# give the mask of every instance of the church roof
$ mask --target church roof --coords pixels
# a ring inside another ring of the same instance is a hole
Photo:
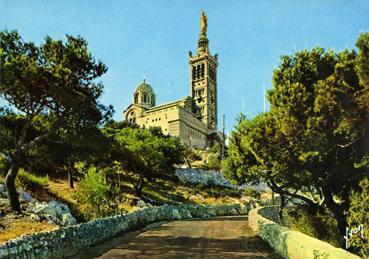
[[[146,82],[145,78],[142,83],[138,85],[135,91],[136,92],[146,92],[154,94],[153,88],[147,83]]]

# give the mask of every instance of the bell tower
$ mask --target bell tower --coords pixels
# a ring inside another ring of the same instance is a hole
[[[209,48],[209,41],[206,34],[207,30],[207,15],[203,12],[200,19],[200,36],[198,42],[197,54],[194,57],[190,51],[189,54],[190,76],[190,87],[191,89],[190,94],[194,101],[194,109],[200,120],[201,120],[207,125],[209,132],[217,130],[217,68],[218,64],[217,59],[217,53],[213,57],[210,53]]]

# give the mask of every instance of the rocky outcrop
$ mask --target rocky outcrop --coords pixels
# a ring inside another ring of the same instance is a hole
[[[73,216],[70,211],[67,205],[56,201],[44,202],[40,202],[34,198],[26,191],[20,190],[19,193],[19,198],[20,202],[26,206],[26,212],[30,214],[30,218],[35,221],[42,221],[46,220],[53,224],[56,224],[60,226],[69,226],[77,224],[77,220]],[[5,187],[2,185],[0,185],[0,207],[9,207],[9,204]]]
[[[7,198],[7,193],[4,185],[0,184],[0,198]]]
[[[19,193],[19,198],[20,202],[31,203],[37,203],[38,201],[29,194],[29,193],[22,190],[21,190],[17,193]]]
[[[249,225],[260,237],[269,243],[274,250],[284,258],[302,258],[306,259],[325,258],[339,259],[343,258],[348,259],[358,259],[361,258],[340,248],[337,248],[329,244],[299,232],[280,225],[269,219],[275,219],[277,216],[278,205],[273,207],[263,207],[252,209],[249,213]]]
[[[179,180],[184,183],[196,184],[200,184],[206,186],[219,186],[228,188],[235,189],[235,186],[230,183],[223,175],[221,172],[213,171],[209,171],[198,169],[181,168],[177,168],[175,173]]]
[[[119,215],[92,221],[47,232],[39,233],[23,236],[0,245],[0,258],[63,258],[72,256],[82,249],[111,238],[123,232],[139,228],[157,221],[174,220],[231,215],[246,215],[251,208],[251,205],[218,205],[212,206],[190,205],[147,207],[128,214]]]
[[[76,219],[72,215],[67,205],[55,201],[51,201],[48,203],[45,202],[39,203],[40,202],[30,203],[26,211],[33,214],[30,215],[35,221],[39,221],[46,220],[55,223],[60,226],[69,226],[77,224]]]
[[[148,201],[146,202],[140,199],[136,201],[135,206],[139,208],[151,207],[153,206],[150,202],[155,203],[151,201],[149,202]]]

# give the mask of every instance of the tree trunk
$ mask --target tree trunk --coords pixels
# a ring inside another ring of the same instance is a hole
[[[188,166],[189,169],[192,169],[191,165],[187,158],[185,156],[184,158],[185,162]]]
[[[336,203],[335,202],[332,195],[329,191],[323,191],[325,198],[325,204],[328,209],[332,212],[334,217],[337,221],[338,227],[339,232],[342,237],[346,235],[346,233],[347,221],[344,213],[345,209],[344,206],[340,205]],[[343,240],[341,246],[343,247]]]
[[[119,191],[121,191],[121,186],[120,173],[118,173],[118,183]]]
[[[140,197],[141,197],[142,193],[142,187],[140,186],[136,186],[135,191],[137,196]]]
[[[338,223],[338,228],[341,235],[342,236],[344,236],[346,233],[347,221],[343,212],[339,211],[338,211],[333,212],[333,213]]]
[[[137,185],[135,189],[136,191],[136,195],[140,197],[141,197],[142,194],[143,184],[141,183]]]
[[[283,210],[286,204],[284,203],[286,203],[285,200],[285,195],[281,194],[280,195],[280,204],[279,217],[281,222],[283,222]]]
[[[333,200],[332,200],[331,204],[327,205],[329,206],[329,210],[333,213],[334,217],[337,221],[338,225],[338,229],[342,237],[343,236],[346,234],[347,221],[344,213],[344,209],[342,205],[342,207],[337,204],[335,204]]]
[[[138,182],[135,186],[135,191],[137,196],[141,197],[142,193],[142,190],[144,185],[144,181],[141,177]]]
[[[20,213],[22,212],[20,206],[18,195],[15,185],[15,181],[19,168],[12,163],[11,163],[5,178],[5,185],[7,189],[8,195],[9,200],[11,209],[16,213]]]
[[[275,205],[275,201],[274,192],[272,189],[272,205]]]
[[[73,173],[71,169],[69,167],[68,170],[68,176],[69,184],[71,189],[75,189],[74,188]]]

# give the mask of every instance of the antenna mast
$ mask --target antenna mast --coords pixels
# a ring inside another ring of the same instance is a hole
[[[223,114],[223,120],[222,125],[223,123],[223,129],[222,133],[223,137],[222,142],[222,160],[224,159],[225,151],[225,114]]]
[[[265,114],[266,110],[266,99],[265,101],[266,96],[265,98],[266,93],[265,88],[265,84],[263,84],[263,111]]]

